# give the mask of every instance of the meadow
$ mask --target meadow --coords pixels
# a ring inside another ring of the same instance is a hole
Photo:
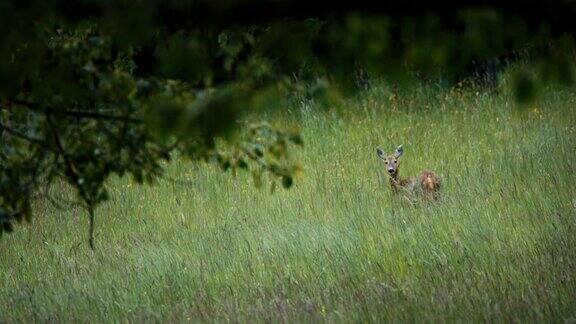
[[[576,93],[565,89],[548,89],[537,102],[518,108],[508,92],[421,86],[396,94],[382,84],[348,99],[337,109],[323,109],[312,102],[295,102],[278,115],[269,116],[274,122],[300,125],[306,146],[292,150],[305,171],[290,190],[255,188],[249,173],[225,174],[214,165],[190,163],[180,159],[167,166],[167,178],[151,186],[137,186],[129,179],[110,180],[111,199],[97,210],[96,251],[89,250],[87,243],[88,216],[82,209],[65,204],[61,210],[42,198],[35,203],[36,217],[31,224],[24,224],[0,240],[0,322],[222,321],[263,322],[273,321],[304,322],[445,322],[467,321],[526,322],[576,322]],[[402,176],[416,175],[422,168],[436,171],[442,178],[442,196],[438,202],[412,204],[391,193],[383,166],[375,152],[376,146],[391,151],[401,143],[405,150],[400,170]],[[55,198],[68,199],[71,194],[64,188],[53,188]]]

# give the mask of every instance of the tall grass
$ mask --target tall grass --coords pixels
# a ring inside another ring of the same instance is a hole
[[[97,212],[97,251],[91,252],[87,245],[87,217],[83,211],[70,205],[62,211],[39,199],[35,221],[0,240],[0,321],[199,321],[469,321],[574,321],[576,317],[576,112],[576,94],[566,91],[549,91],[541,101],[518,111],[506,94],[422,87],[394,96],[385,86],[377,86],[335,110],[303,109],[294,104],[278,121],[301,124],[307,146],[295,152],[306,173],[291,190],[255,190],[248,173],[233,177],[209,165],[192,165],[180,160],[168,166],[169,178],[153,186],[136,187],[129,179],[113,179],[109,185],[113,198]],[[401,174],[408,177],[425,168],[434,170],[443,178],[442,197],[438,203],[412,205],[391,193],[383,167],[374,151],[378,145],[390,151],[399,144],[405,145]],[[58,197],[66,197],[66,191],[55,190]]]

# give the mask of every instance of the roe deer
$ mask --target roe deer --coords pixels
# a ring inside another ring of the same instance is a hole
[[[377,147],[377,154],[384,162],[386,166],[386,172],[390,177],[389,182],[394,193],[402,192],[412,196],[420,195],[427,199],[437,199],[439,195],[440,183],[440,178],[432,171],[426,171],[421,172],[418,178],[410,178],[404,179],[399,177],[399,172],[400,158],[403,153],[403,149],[401,145],[395,150],[394,154],[388,155],[381,149]]]

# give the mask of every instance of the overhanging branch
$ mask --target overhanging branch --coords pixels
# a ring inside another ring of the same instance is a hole
[[[47,143],[41,139],[36,138],[29,136],[10,127],[2,123],[0,123],[0,131],[5,131],[10,134],[19,138],[23,139],[27,141],[44,147],[48,149],[49,149],[49,145],[47,145]]]
[[[11,100],[11,102],[17,105],[23,106],[31,110],[39,113],[65,116],[75,118],[87,118],[92,119],[113,121],[133,123],[143,123],[143,120],[136,118],[126,116],[122,116],[103,113],[97,112],[78,110],[62,110],[50,108],[43,108],[39,107],[36,103],[22,100]]]

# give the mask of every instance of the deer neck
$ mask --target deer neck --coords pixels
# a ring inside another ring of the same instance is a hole
[[[391,175],[389,180],[390,182],[391,187],[395,190],[401,187],[402,187],[402,183],[404,182],[399,176],[399,172],[398,170],[392,175]]]

